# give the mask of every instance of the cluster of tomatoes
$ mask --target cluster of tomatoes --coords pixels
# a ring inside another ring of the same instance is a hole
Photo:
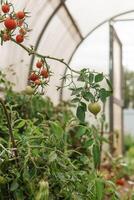
[[[45,65],[45,63],[43,59],[41,59],[37,61],[36,64],[36,70],[31,71],[31,72],[28,79],[29,79],[30,84],[32,87],[32,89],[33,87],[36,91],[37,89],[40,85],[43,91],[44,86],[48,84],[50,75],[50,73],[48,69]]]
[[[1,7],[0,22],[3,23],[4,29],[5,30],[2,30],[0,34],[2,41],[8,41],[12,39],[13,39],[19,44],[23,42],[26,37],[27,32],[29,32],[28,26],[25,21],[28,13],[23,10],[16,12],[15,13],[14,8],[12,4],[7,2],[2,3]],[[50,75],[50,70],[48,70],[48,66],[45,61],[45,60],[41,58],[36,63],[36,69],[31,72],[29,76],[29,81],[30,85],[26,88],[26,93],[29,94],[33,94],[38,91],[36,90],[40,88],[41,88],[43,94],[44,88],[44,86],[48,84]]]
[[[1,37],[3,41],[8,41],[12,38],[11,37],[15,36],[15,39],[17,43],[22,43],[24,40],[28,31],[29,31],[28,26],[25,22],[26,16],[27,18],[27,14],[26,12],[22,10],[22,11],[15,12],[12,4],[7,2],[1,5],[1,9],[2,13],[1,18],[1,22],[3,22],[4,26],[4,30],[1,31]]]

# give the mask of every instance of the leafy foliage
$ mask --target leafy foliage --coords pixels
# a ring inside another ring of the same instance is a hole
[[[85,120],[85,114],[87,110],[87,107],[88,103],[93,102],[91,103],[98,102],[99,100],[103,103],[105,103],[107,98],[112,94],[112,87],[110,82],[106,76],[102,73],[92,72],[88,71],[90,70],[85,68],[81,70],[79,76],[77,77],[77,81],[79,86],[76,85],[74,80],[73,82],[73,77],[71,77],[70,87],[71,93],[71,94],[73,97],[72,102],[77,103],[78,105],[76,114],[78,118],[81,122],[84,122]],[[105,83],[105,87],[104,89],[104,85]]]
[[[10,90],[8,90],[5,95],[5,103],[11,116],[13,132],[17,146],[18,156],[19,154],[17,166],[13,154],[13,149],[9,138],[7,126],[3,111],[0,112],[0,119],[3,120],[1,124],[0,149],[0,195],[1,199],[25,199],[29,200],[33,199],[37,200],[46,199],[54,200],[61,199],[79,199],[86,200],[90,199],[92,200],[97,198],[98,193],[100,200],[107,194],[104,185],[105,182],[101,176],[97,175],[94,170],[93,159],[96,167],[99,161],[98,146],[95,146],[100,139],[96,137],[97,131],[96,127],[91,127],[84,123],[81,125],[70,110],[70,102],[61,102],[56,108],[48,98],[44,99],[39,96],[29,96],[22,93],[15,93]],[[84,104],[81,105],[84,110]]]

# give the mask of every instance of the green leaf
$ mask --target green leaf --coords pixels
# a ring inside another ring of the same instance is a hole
[[[62,128],[59,123],[54,122],[50,122],[51,126],[51,130],[54,135],[55,135],[57,139],[61,139],[63,136],[63,132],[64,132]]]
[[[91,73],[89,75],[89,84],[93,83],[94,79],[94,75],[95,74]]]
[[[100,148],[98,143],[95,143],[93,146],[93,156],[94,166],[96,170],[99,166],[100,164]]]
[[[100,85],[95,83],[91,85],[91,87],[96,89],[100,88]]]
[[[83,87],[78,87],[80,88],[70,88],[70,90],[72,90],[71,96],[79,94],[83,89]]]
[[[71,100],[73,102],[71,103],[76,103],[80,102],[80,99],[79,98],[75,98]]]
[[[86,82],[87,81],[88,83],[88,77],[87,72],[86,74],[87,69],[84,69],[80,71],[80,75],[77,80],[77,81]]]
[[[87,140],[84,144],[84,147],[87,148],[93,145],[94,141],[93,139],[89,139],[91,140]]]
[[[95,78],[95,82],[101,82],[102,81],[104,77],[103,73],[100,73],[96,75]]]
[[[85,134],[87,129],[87,127],[83,126],[78,126],[78,131],[77,129],[76,137],[79,138]]]
[[[21,128],[25,126],[25,120],[21,120],[19,124],[18,123],[17,128]]]
[[[92,93],[88,91],[89,92],[83,92],[82,94],[83,98],[87,101],[94,101],[94,97]]]
[[[87,68],[83,68],[80,72],[81,73],[88,71],[87,70]]]
[[[23,189],[17,189],[17,191],[15,191],[15,195],[17,200],[24,200],[25,198],[23,194]]]
[[[111,94],[111,92],[106,90],[107,89],[104,88],[100,89],[99,94],[99,95],[102,102],[105,102],[107,97],[109,97]]]
[[[11,185],[10,189],[11,191],[15,191],[19,186],[16,180],[14,180]]]
[[[104,182],[101,178],[97,178],[95,181],[96,191],[96,199],[99,200],[103,200],[104,196]]]
[[[49,163],[53,162],[57,159],[57,155],[55,151],[52,151],[49,155],[48,159]]]
[[[86,103],[85,103],[81,101],[80,103],[83,108],[84,112],[85,111],[87,110],[87,106]]]
[[[83,122],[85,121],[85,108],[84,110],[83,106],[78,106],[77,108],[76,115],[79,120]]]
[[[115,183],[113,181],[107,180],[106,179],[106,184],[109,185],[109,186],[114,188],[115,190],[116,186]]]

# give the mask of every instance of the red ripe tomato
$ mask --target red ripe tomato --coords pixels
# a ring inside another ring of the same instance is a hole
[[[11,18],[6,18],[4,22],[5,27],[9,30],[12,30],[16,28],[16,24],[17,25],[15,20]]]
[[[4,13],[8,13],[10,11],[10,7],[9,4],[6,3],[2,5],[2,10]]]
[[[38,68],[41,68],[43,65],[44,64],[40,61],[39,60],[36,64],[37,69]]]
[[[22,34],[18,34],[16,37],[16,42],[18,43],[22,43],[24,40],[24,36]]]
[[[16,13],[16,17],[19,19],[23,19],[25,16],[25,12],[24,11],[20,11]]]
[[[124,186],[125,184],[125,179],[123,178],[119,179],[117,179],[116,182],[117,185]]]
[[[10,35],[9,35],[6,33],[4,33],[2,39],[3,37],[3,41],[9,41],[10,39]]]
[[[37,79],[33,82],[37,85],[40,85],[41,84],[41,80]]]
[[[48,78],[49,75],[47,69],[42,69],[40,74],[45,78]]]
[[[29,77],[29,80],[34,81],[40,78],[39,77],[39,76],[33,72],[32,72]]]

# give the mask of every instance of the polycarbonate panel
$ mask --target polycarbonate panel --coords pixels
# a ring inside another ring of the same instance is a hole
[[[66,3],[66,4],[74,18],[80,28],[80,29],[84,36],[88,33],[98,25],[104,21],[109,19],[112,17],[121,13],[123,13],[130,10],[134,10],[134,1],[132,0],[110,0],[100,0],[102,1],[96,0],[92,1],[92,0],[80,0],[76,2],[76,0],[67,0]]]

